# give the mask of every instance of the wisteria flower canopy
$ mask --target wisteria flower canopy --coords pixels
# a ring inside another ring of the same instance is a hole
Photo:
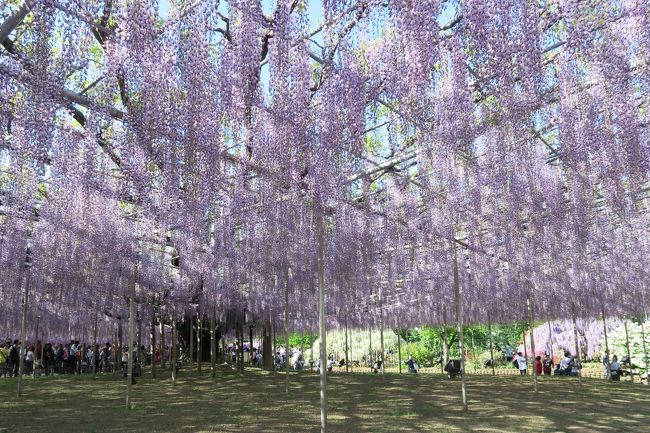
[[[299,331],[317,326],[317,270],[324,265],[328,324],[374,325],[381,311],[386,325],[405,326],[454,322],[452,267],[456,256],[466,322],[509,321],[525,318],[528,301],[539,318],[631,314],[646,310],[650,277],[649,193],[650,5],[647,0],[588,1],[450,0],[288,0],[172,1],[139,0],[0,0],[0,193],[0,329],[18,330],[24,281],[30,275],[30,318],[39,317],[51,335],[68,336],[98,313],[102,332],[111,332],[115,317],[127,317],[127,296],[134,283],[142,317],[154,311],[162,315],[193,312],[223,318],[226,311],[244,309],[261,320],[282,309],[284,289],[289,291],[290,326]],[[318,221],[324,225],[323,260],[318,261]],[[322,8],[318,22],[310,16]]]

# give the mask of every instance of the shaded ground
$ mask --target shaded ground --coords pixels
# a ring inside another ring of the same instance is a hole
[[[291,374],[291,396],[284,395],[284,377],[250,369],[242,378],[228,369],[220,368],[216,379],[212,379],[208,370],[201,375],[181,369],[176,387],[172,386],[166,371],[161,379],[139,378],[133,396],[135,408],[130,411],[124,409],[125,382],[118,376],[99,375],[97,381],[85,376],[26,379],[23,399],[16,399],[14,379],[0,379],[1,432],[191,432],[318,432],[320,424],[318,376],[312,373]],[[470,376],[468,380],[469,412],[463,413],[460,406],[460,382],[431,374],[379,375],[357,373],[329,375],[328,391],[330,432],[365,432],[382,433],[405,432],[650,432],[650,388],[634,383],[609,383],[599,380],[586,380],[581,388],[574,379],[550,377],[540,379],[539,394],[534,394],[530,377],[506,376]]]

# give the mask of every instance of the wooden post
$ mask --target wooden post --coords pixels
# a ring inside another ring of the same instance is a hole
[[[492,373],[493,376],[496,375],[494,362],[493,349],[493,338],[491,320],[489,314],[488,315],[488,323],[489,343],[490,357]]]
[[[534,316],[532,300],[532,296],[529,294],[527,301],[527,306],[530,325],[530,340],[533,364],[533,372],[534,392],[537,393],[538,391],[538,383],[537,372],[535,366],[535,362],[536,354],[535,350],[534,329]]]
[[[611,379],[611,360],[610,356],[611,356],[609,349],[608,340],[606,320],[605,312],[604,308],[604,304],[602,304],[601,309],[603,325],[604,336],[605,340],[606,354],[606,358],[607,362],[605,363],[606,371],[606,377],[608,380]]]
[[[210,347],[211,369],[211,377],[214,378],[216,377],[216,322],[213,314],[210,320]]]
[[[325,231],[322,210],[319,206],[316,210],[317,252],[317,267],[319,296],[318,300],[319,320],[320,356],[321,361],[320,372],[320,395],[321,417],[321,433],[327,433],[327,357],[326,334],[324,272],[325,274]]]
[[[127,381],[126,404],[127,410],[131,408],[131,397],[133,374],[133,360],[134,349],[133,351],[135,332],[135,288],[137,276],[137,258],[133,266],[133,272],[129,303],[129,329],[127,353],[128,357],[127,368]]]
[[[24,370],[24,360],[26,352],[26,327],[28,307],[28,303],[31,278],[31,274],[30,269],[26,266],[25,273],[26,271],[24,293],[21,331],[19,359],[19,372],[17,380],[17,393],[18,397],[22,397],[22,391],[21,387],[22,383],[22,378]]]
[[[453,245],[453,279],[457,325],[459,338],[461,373],[461,387],[463,411],[467,411],[468,409],[466,390],[465,359],[465,352],[463,331],[462,302],[460,288],[458,265],[457,254],[455,245]]]
[[[574,336],[574,340],[576,356],[578,360],[580,359],[579,352],[579,345],[577,328],[576,311],[575,303],[573,303],[572,306],[572,316]],[[582,368],[578,369],[578,381],[580,385],[582,384],[581,377],[581,369]]]
[[[290,361],[289,331],[288,329],[289,319],[289,286],[290,270],[289,266],[285,266],[285,276],[284,305],[284,322],[285,344],[285,391],[288,396],[289,393],[289,387]]]
[[[155,360],[156,342],[156,332],[155,327],[156,329],[155,318],[155,296],[152,296],[151,316],[150,331],[150,336],[151,358],[151,372],[152,378],[156,378],[156,364]]]

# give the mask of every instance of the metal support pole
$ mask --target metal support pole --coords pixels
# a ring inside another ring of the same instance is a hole
[[[320,355],[321,362],[320,371],[320,395],[321,417],[321,433],[327,433],[327,359],[325,305],[325,284],[324,280],[325,264],[325,231],[322,210],[319,206],[316,210],[317,252],[317,267],[319,295],[318,307],[319,311],[319,323]]]
[[[284,305],[284,322],[285,344],[285,391],[288,396],[289,393],[289,385],[290,363],[289,329],[289,289],[290,269],[288,265],[285,269],[285,276]]]
[[[166,365],[165,358],[166,353],[165,332],[165,328],[164,321],[162,315],[159,319],[159,328],[160,342],[161,364],[161,369],[165,369]]]
[[[96,310],[95,313],[93,331],[93,347],[92,345],[93,352],[92,363],[93,379],[96,379],[97,371],[97,359],[98,355],[97,336],[98,328],[97,330],[98,324],[98,313]]]
[[[348,325],[347,318],[348,316],[346,311],[345,318],[345,363],[346,373],[350,372],[349,371],[349,354],[348,335]]]
[[[133,266],[133,272],[129,303],[129,329],[127,353],[128,357],[127,368],[127,381],[126,404],[127,410],[131,408],[131,397],[133,374],[133,366],[134,358],[133,360],[134,349],[133,351],[135,332],[135,288],[137,276],[137,259]]]
[[[573,303],[572,306],[572,316],[574,336],[574,340],[576,356],[579,361],[579,344],[577,328],[576,310],[575,303]],[[582,368],[578,369],[578,378],[579,384],[582,384],[581,375],[581,369]]]
[[[379,290],[379,298],[380,320],[380,348],[381,366],[381,370],[382,376],[385,372],[385,361],[384,338],[384,334],[383,311],[383,292],[381,284]]]
[[[32,378],[36,378],[36,362],[38,359],[38,354],[36,347],[33,359],[32,370]],[[38,342],[38,336],[40,321],[40,316],[36,316],[36,326],[34,342]]]
[[[402,371],[402,367],[401,348],[401,338],[398,332],[397,337],[397,344],[398,358],[399,372],[401,375]]]
[[[31,278],[31,274],[30,269],[26,269],[24,296],[23,299],[23,306],[20,345],[19,362],[19,372],[17,380],[17,393],[18,397],[22,397],[22,391],[21,387],[22,383],[22,378],[24,370],[24,360],[26,352],[26,327],[28,307],[28,303]]]
[[[177,332],[176,313],[174,310],[172,320],[172,355],[171,359],[172,365],[172,384],[176,386],[176,382],[178,359]]]
[[[648,354],[646,346],[645,332],[644,327],[644,321],[642,318],[640,321],[642,341],[642,345],[644,354],[644,363],[646,375],[646,385],[650,385],[650,373],[649,368],[650,366],[648,360]],[[647,320],[647,315],[645,316],[646,320]]]
[[[197,312],[197,330],[196,334],[197,354],[197,372],[201,374],[202,368],[202,335],[203,327],[201,317]]]
[[[194,358],[194,319],[192,314],[190,314],[189,317],[189,327],[190,325],[189,333],[190,331],[189,340],[189,363],[192,363]]]
[[[606,361],[605,365],[606,369],[606,377],[608,380],[611,379],[611,361],[609,348],[608,341],[607,329],[605,312],[604,305],[601,305],[601,309],[603,325],[604,336],[605,340],[606,354]]]
[[[489,314],[488,315],[488,326],[489,342],[490,358],[492,373],[493,377],[496,374],[495,369],[494,359],[493,348],[493,340],[492,327],[491,320]]]
[[[529,295],[527,302],[527,306],[530,325],[530,340],[533,363],[533,372],[534,392],[537,393],[538,391],[538,382],[537,371],[535,367],[535,358],[536,358],[534,334],[534,320],[533,311],[532,296]]]
[[[273,375],[275,375],[277,370],[276,361],[276,355],[277,351],[276,346],[276,340],[275,342],[276,337],[273,316],[272,309],[270,309],[270,314],[269,312],[270,318],[271,333],[272,343],[272,359]]]
[[[466,390],[465,356],[465,352],[463,330],[462,303],[460,288],[458,265],[457,254],[455,245],[454,244],[453,259],[453,279],[455,302],[457,325],[459,338],[461,373],[461,387],[463,411],[467,411],[468,409]]]
[[[151,317],[150,330],[150,336],[151,358],[151,372],[152,378],[156,378],[156,364],[155,360],[156,344],[156,332],[155,327],[156,329],[155,320],[155,297],[152,295]]]
[[[210,347],[211,369],[211,377],[214,378],[216,377],[216,321],[214,315],[210,318]]]
[[[474,331],[472,328],[471,332],[471,336],[472,354],[472,358],[473,370],[475,374],[477,369],[476,352],[476,351]]]
[[[630,379],[633,383],[634,379],[633,368],[631,368],[632,362],[630,347],[629,336],[628,332],[627,319],[624,319],[624,329],[626,342],[626,346],[627,356],[630,363],[630,367],[629,371],[630,375]]]
[[[551,322],[547,320],[549,332],[548,342],[549,354],[551,358],[551,362],[553,359],[553,352],[552,337],[552,333]]]

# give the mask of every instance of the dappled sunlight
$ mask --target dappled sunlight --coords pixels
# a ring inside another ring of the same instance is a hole
[[[199,375],[188,370],[180,372],[176,387],[172,385],[164,371],[154,381],[146,373],[133,388],[134,410],[124,410],[125,385],[121,377],[110,375],[97,377],[43,378],[25,383],[24,399],[13,399],[15,381],[0,380],[0,402],[4,410],[5,420],[0,431],[19,431],[42,432],[45,425],[65,425],[67,432],[276,432],[316,432],[320,430],[318,376],[309,372],[291,374],[291,395],[284,394],[284,374],[275,375],[259,370],[248,370],[241,376],[220,368],[216,380],[207,371]],[[460,396],[460,382],[440,375],[356,374],[334,374],[329,381],[329,425],[332,432],[540,432],[606,432],[625,431],[642,432],[650,418],[650,396],[643,385],[628,383],[609,383],[602,380],[584,380],[582,386],[572,379],[540,378],[538,394],[533,393],[531,377],[473,376],[467,380],[469,411],[463,413]],[[69,418],[78,415],[82,409],[84,420],[97,420],[97,423],[68,423]]]

